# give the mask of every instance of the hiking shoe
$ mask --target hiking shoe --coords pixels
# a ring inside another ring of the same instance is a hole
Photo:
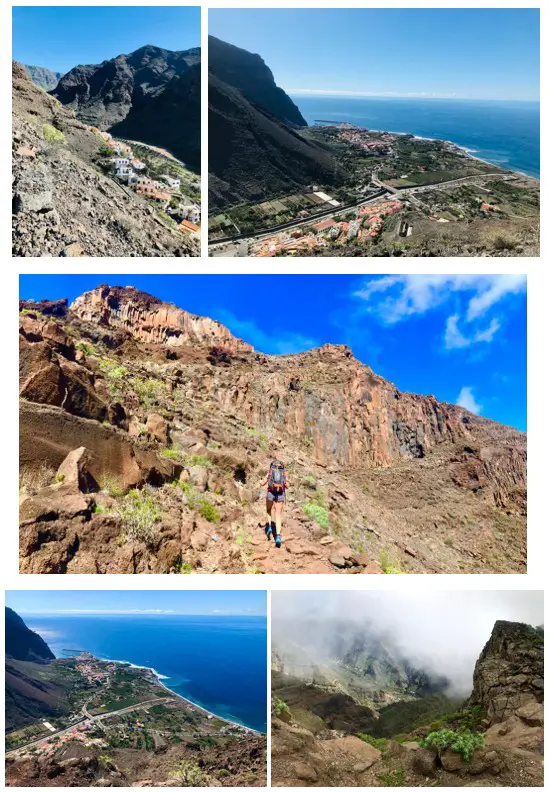
[[[282,541],[280,535],[278,535],[275,540],[275,546],[280,549]]]
[[[272,530],[270,524],[267,524],[266,528],[265,526],[265,531],[267,539],[268,540],[270,540],[272,535]]]

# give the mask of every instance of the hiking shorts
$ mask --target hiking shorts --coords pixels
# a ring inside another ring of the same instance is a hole
[[[275,491],[267,490],[267,500],[271,502],[285,502],[285,491]]]

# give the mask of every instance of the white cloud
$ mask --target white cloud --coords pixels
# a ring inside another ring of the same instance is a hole
[[[398,275],[366,280],[353,296],[362,302],[364,310],[373,315],[383,324],[394,325],[415,316],[421,316],[450,304],[453,312],[447,317],[444,340],[446,349],[464,349],[476,344],[492,342],[502,325],[501,316],[494,316],[497,307],[503,315],[503,303],[508,297],[526,292],[526,276],[522,275]]]
[[[454,349],[462,349],[478,343],[490,343],[501,326],[500,322],[497,318],[493,318],[488,326],[482,330],[477,330],[467,337],[458,326],[460,319],[459,314],[454,314],[447,318],[445,334],[445,347],[447,350]]]
[[[492,307],[509,295],[526,291],[526,275],[465,275],[397,275],[368,280],[353,295],[366,303],[369,311],[387,324],[394,324],[414,315],[423,314],[457,298],[467,304],[467,321],[481,317]],[[384,299],[373,300],[378,295],[385,295]]]
[[[526,275],[510,275],[500,275],[489,277],[490,279],[485,288],[472,298],[469,303],[467,314],[467,320],[472,320],[484,314],[490,308],[503,298],[511,294],[523,293],[526,289]]]
[[[483,406],[476,401],[472,387],[468,386],[463,386],[457,398],[456,403],[460,406],[475,414],[480,414]]]
[[[321,342],[313,338],[288,331],[284,331],[273,328],[272,333],[267,333],[258,327],[253,320],[239,320],[229,311],[222,309],[215,311],[215,316],[230,329],[232,333],[240,337],[257,349],[267,354],[274,354],[287,355],[297,353],[320,346]]]

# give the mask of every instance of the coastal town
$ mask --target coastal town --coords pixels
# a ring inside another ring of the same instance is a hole
[[[337,186],[313,185],[302,193],[276,197],[258,204],[227,208],[209,221],[209,251],[211,256],[400,255],[424,255],[427,247],[438,256],[438,247],[492,246],[498,254],[514,251],[522,255],[537,238],[535,226],[539,221],[539,181],[480,160],[449,141],[428,140],[409,135],[359,128],[345,122],[325,121],[299,131],[307,139],[331,148],[347,177]]]
[[[139,156],[134,150],[136,146],[114,138],[110,133],[91,126],[90,130],[100,137],[103,143],[101,165],[105,171],[119,182],[125,185],[137,195],[151,202],[164,219],[177,226],[178,230],[184,233],[198,237],[200,233],[201,206],[185,193],[181,175],[176,175],[179,170],[178,161],[169,154],[155,147],[148,147],[143,144],[137,144],[142,151],[148,150],[146,154]],[[150,153],[154,153],[157,159],[162,155],[167,172],[153,175],[153,171],[160,170],[155,162],[154,170],[149,159]],[[191,187],[196,191],[196,181]]]
[[[124,752],[124,764],[134,764],[138,769],[143,763],[143,753],[150,757],[151,764],[159,753],[178,755],[189,746],[197,756],[201,748],[223,747],[237,740],[265,740],[252,729],[216,716],[165,687],[153,670],[122,662],[101,660],[86,652],[80,651],[74,657],[55,659],[48,667],[48,672],[67,693],[69,706],[65,715],[38,720],[32,725],[6,734],[6,758],[10,768],[34,759],[41,763],[73,764],[83,755],[101,757],[108,757],[113,769],[117,767],[118,753]]]

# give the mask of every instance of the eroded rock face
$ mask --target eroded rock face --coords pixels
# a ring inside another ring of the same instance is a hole
[[[470,701],[470,705],[481,705],[491,726],[504,722],[511,717],[515,716],[529,726],[539,726],[540,709],[538,705],[543,702],[543,632],[525,624],[502,621],[497,621],[490,637],[476,664],[473,681],[474,686]]]
[[[162,344],[168,347],[177,347],[196,343],[213,345],[219,343],[225,344],[232,350],[251,351],[251,346],[235,338],[226,327],[211,319],[193,315],[171,304],[167,304],[145,293],[131,287],[116,287],[102,286],[84,294],[76,299],[71,306],[71,313],[84,321],[116,328],[122,328],[134,337],[145,343]]]

